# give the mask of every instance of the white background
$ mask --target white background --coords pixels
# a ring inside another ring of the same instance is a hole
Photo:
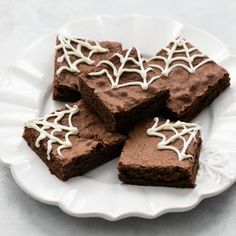
[[[58,28],[66,22],[81,18],[103,14],[120,15],[131,13],[140,13],[146,15],[171,17],[183,23],[197,26],[210,32],[227,44],[236,55],[236,1],[232,0],[163,0],[83,0],[45,0],[41,1],[25,0],[0,0],[0,71],[4,71],[8,66],[16,60],[18,55],[29,45],[42,36]],[[110,222],[100,219],[79,219],[68,216],[55,207],[42,204],[26,195],[15,183],[8,168],[0,166],[0,236],[14,235],[18,236],[25,235],[99,235],[103,236],[108,235],[191,235],[236,235],[236,186],[231,187],[228,191],[216,197],[205,200],[195,209],[184,213],[167,214],[154,220],[147,220],[135,218],[126,219],[116,222]]]

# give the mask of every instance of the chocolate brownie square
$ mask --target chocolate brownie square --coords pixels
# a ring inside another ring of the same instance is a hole
[[[104,41],[100,42],[90,41],[82,39],[65,37],[59,34],[56,41],[56,50],[54,71],[53,92],[53,100],[67,101],[74,102],[80,99],[79,85],[79,81],[78,77],[84,72],[91,70],[100,60],[106,59],[112,56],[115,52],[119,52],[123,49],[121,43],[115,42]]]
[[[156,74],[165,79],[169,89],[170,89],[170,97],[167,102],[167,106],[163,111],[162,115],[173,120],[178,120],[189,121],[195,117],[203,108],[207,106],[226,88],[230,85],[230,81],[229,74],[226,70],[202,53],[196,48],[184,39],[179,37],[168,45],[168,46],[160,50],[153,58],[148,61],[149,66],[154,69],[153,73]]]
[[[166,86],[166,81],[160,77],[157,81],[154,77],[150,76],[150,72],[152,68],[148,67],[145,61],[137,49],[132,48],[121,53],[116,53],[108,60],[101,61],[96,68],[80,77],[80,91],[84,100],[94,112],[98,114],[108,126],[110,130],[114,131],[127,132],[138,121],[148,117],[164,107],[169,96],[169,92]]]
[[[112,133],[106,130],[105,126],[101,120],[87,108],[85,104],[81,100],[71,107],[67,105],[62,109],[41,118],[37,118],[26,123],[23,136],[26,141],[31,148],[48,167],[51,173],[55,175],[60,179],[64,181],[72,177],[82,175],[88,171],[111,160],[119,155],[120,153],[126,138],[125,136],[117,133]]]
[[[126,142],[121,155],[118,166],[119,172],[119,179],[123,182],[128,184],[145,185],[162,186],[188,188],[194,188],[199,162],[198,162],[201,147],[200,126],[194,123],[187,123],[178,121],[173,123],[168,120],[166,121],[155,118],[155,122],[149,120],[138,124],[131,132],[127,141]]]

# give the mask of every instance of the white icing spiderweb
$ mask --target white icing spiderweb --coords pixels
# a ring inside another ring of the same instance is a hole
[[[154,120],[155,122],[153,126],[146,131],[149,136],[153,136],[160,137],[162,140],[158,143],[157,148],[160,150],[168,149],[173,151],[177,154],[180,161],[188,158],[192,158],[192,155],[188,154],[186,154],[186,152],[189,146],[193,139],[196,140],[196,135],[199,130],[200,130],[200,126],[198,124],[194,123],[189,123],[178,121],[174,123],[171,123],[168,119],[164,124],[158,125],[159,119],[160,118],[155,118]],[[179,150],[175,147],[170,144],[173,143],[178,139],[181,139],[183,143],[183,146],[181,150]],[[169,131],[173,132],[173,135],[168,138],[167,138],[165,134],[160,131]]]
[[[76,38],[71,38],[60,35],[58,37],[59,43],[60,44],[56,45],[56,50],[62,50],[63,54],[59,57],[58,56],[57,62],[61,63],[66,60],[67,65],[62,65],[56,72],[57,76],[58,75],[64,70],[66,70],[72,72],[80,72],[80,71],[77,66],[81,63],[85,63],[89,65],[95,64],[94,63],[94,61],[90,58],[96,53],[104,53],[110,51],[106,48],[101,47],[99,43],[95,41],[95,45],[93,45],[87,40],[83,40]],[[82,51],[83,47],[89,50],[90,51],[88,55],[86,56]]]
[[[119,53],[115,53],[113,56],[119,57],[120,65],[117,69],[116,67],[111,61],[107,60],[102,60],[98,65],[98,66],[104,64],[108,66],[112,69],[113,74],[109,74],[111,73],[106,69],[105,68],[100,70],[101,71],[93,72],[89,73],[90,76],[99,76],[105,74],[109,80],[113,89],[119,88],[127,86],[136,85],[141,86],[142,90],[147,90],[149,85],[150,84],[156,79],[160,77],[158,76],[152,77],[148,82],[148,72],[152,70],[154,70],[150,67],[145,68],[144,63],[145,59],[142,58],[140,53],[138,49],[135,49],[137,53],[137,59],[135,58],[131,55],[133,48],[131,48],[125,53],[124,57],[123,55]],[[136,73],[141,77],[142,81],[133,81],[125,83],[120,83],[121,76],[125,73]],[[131,63],[137,67],[138,68],[130,68],[126,67],[127,63]],[[113,75],[114,77],[116,79],[113,79]]]
[[[77,113],[79,109],[75,104],[72,108],[67,104],[65,105],[67,109],[61,111],[57,111],[53,113],[40,118],[36,118],[25,123],[26,127],[34,129],[39,132],[39,135],[35,142],[35,145],[38,149],[40,146],[40,141],[45,139],[47,138],[48,139],[47,144],[47,157],[49,161],[50,159],[50,154],[52,150],[52,144],[54,143],[58,143],[59,145],[57,149],[58,154],[62,157],[61,150],[63,149],[71,147],[72,145],[69,139],[69,136],[72,135],[78,134],[79,131],[77,127],[74,127],[72,123],[72,119],[73,115]],[[68,115],[68,127],[67,125],[63,125],[59,123],[65,115]],[[54,135],[57,132],[65,132],[65,136],[64,140],[59,138]],[[52,122],[47,120],[50,119],[52,118],[54,119]],[[48,130],[52,131],[50,132],[46,131]]]
[[[161,77],[162,75],[167,76],[174,68],[178,67],[182,67],[190,73],[195,73],[198,68],[212,60],[208,58],[205,54],[199,53],[192,53],[198,50],[194,47],[189,48],[185,39],[179,37],[172,42],[172,46],[169,48],[166,47],[161,50],[165,50],[165,56],[158,55],[151,58],[145,69],[144,65],[145,59],[142,58],[140,53],[138,49],[136,49],[137,53],[137,59],[131,56],[132,48],[130,48],[126,53],[124,57],[121,53],[116,53],[113,55],[118,57],[120,61],[120,66],[117,68],[111,61],[107,60],[102,60],[97,66],[104,64],[108,66],[112,69],[113,73],[112,75],[108,70],[104,68],[99,71],[93,72],[88,75],[93,76],[99,76],[105,74],[109,80],[111,84],[113,89],[119,88],[127,86],[136,85],[141,86],[142,90],[147,90],[150,84]],[[123,73],[136,73],[140,75],[142,81],[133,81],[125,83],[120,83],[120,79]],[[148,73],[155,68],[162,72],[158,75],[151,77],[148,81]],[[131,62],[137,66],[137,68],[126,68],[126,63]],[[159,60],[164,62],[164,66],[150,63],[155,60]],[[203,58],[203,60],[195,65],[193,64],[196,58]],[[175,54],[183,53],[183,55],[179,56]],[[179,61],[176,63],[174,62]]]
[[[161,73],[161,75],[168,76],[171,71],[175,68],[177,67],[181,67],[188,71],[190,73],[195,73],[198,68],[207,63],[213,61],[204,54],[200,53],[192,53],[198,50],[194,47],[189,48],[187,44],[188,42],[184,39],[180,37],[179,37],[172,42],[172,46],[170,48],[166,47],[161,50],[164,50],[166,55],[162,56],[158,55],[151,58],[150,61],[155,60],[160,60],[164,62],[164,66],[159,65],[155,64],[149,64],[150,67],[159,69]],[[201,61],[202,62],[195,64],[197,65],[193,65],[194,60],[198,58],[206,58]],[[185,55],[180,56],[176,55],[178,53],[182,53]],[[178,61],[178,63],[174,64],[173,63],[175,62]]]

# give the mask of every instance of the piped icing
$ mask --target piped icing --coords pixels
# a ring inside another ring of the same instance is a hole
[[[104,64],[108,66],[112,69],[113,73],[111,76],[110,72],[106,68],[99,70],[101,71],[93,72],[89,73],[90,76],[99,76],[105,74],[109,80],[111,84],[112,89],[116,89],[119,88],[133,85],[137,85],[141,87],[143,90],[147,90],[149,85],[150,84],[156,79],[160,77],[158,76],[152,77],[149,81],[147,80],[148,72],[152,70],[154,70],[150,67],[145,68],[144,63],[145,59],[141,57],[141,55],[138,49],[135,49],[137,53],[137,59],[134,59],[136,58],[130,56],[131,53],[133,48],[130,48],[125,54],[125,56],[119,53],[115,53],[113,56],[119,57],[120,65],[117,69],[116,67],[111,61],[107,60],[102,60],[97,66]],[[121,76],[124,74],[122,73],[135,73],[139,74],[142,79],[142,83],[141,81],[135,81],[119,84]],[[131,62],[139,68],[129,68],[125,67],[127,63],[127,62]],[[113,78],[114,76],[115,80]]]
[[[172,46],[169,48],[166,47],[162,49],[166,52],[166,57],[162,56],[155,56],[150,59],[150,61],[155,60],[160,60],[164,62],[164,68],[160,65],[154,64],[149,64],[145,67],[144,65],[145,59],[141,57],[141,55],[138,49],[134,49],[137,51],[137,60],[133,57],[130,56],[132,49],[131,47],[126,53],[124,57],[121,53],[116,53],[113,55],[118,57],[120,61],[120,66],[117,68],[111,61],[107,60],[103,60],[97,65],[99,66],[103,64],[107,65],[112,69],[113,73],[111,75],[108,70],[109,69],[104,68],[99,71],[89,73],[90,76],[100,76],[105,74],[109,80],[111,84],[111,88],[114,89],[133,85],[140,86],[143,90],[147,90],[150,84],[162,76],[168,76],[171,71],[177,67],[182,67],[190,73],[194,73],[198,68],[207,63],[212,61],[204,54],[200,53],[190,54],[198,50],[194,47],[188,48],[186,40],[180,37],[172,41]],[[135,81],[119,84],[120,78],[123,73],[135,73],[139,74],[143,81]],[[152,71],[154,68],[160,70],[161,74],[156,76],[151,77],[148,81],[148,72]],[[126,68],[125,66],[127,62],[132,62],[139,68]],[[194,66],[193,64],[194,60],[198,58],[207,58]],[[176,56],[177,53],[184,53],[184,56]],[[175,64],[172,63],[176,61],[180,61]]]
[[[155,118],[154,121],[155,122],[153,126],[147,130],[147,134],[150,136],[154,136],[162,138],[160,139],[162,140],[158,143],[157,148],[160,150],[170,150],[174,151],[177,155],[179,160],[181,161],[188,158],[193,158],[193,156],[189,154],[186,153],[189,146],[192,141],[192,140],[196,140],[196,135],[200,129],[201,129],[199,125],[195,123],[189,123],[178,121],[174,123],[171,123],[169,119],[163,124],[159,125],[159,118]],[[177,139],[181,139],[183,143],[183,146],[181,150],[178,149],[170,144],[175,142]],[[174,133],[173,135],[168,138],[166,136],[162,131],[170,131]]]
[[[78,134],[79,131],[77,127],[74,127],[72,123],[72,119],[73,115],[79,112],[79,108],[75,104],[72,108],[67,104],[65,105],[67,109],[61,111],[57,111],[51,114],[47,115],[43,116],[45,117],[36,118],[25,123],[26,128],[31,128],[39,132],[39,135],[35,142],[35,145],[38,149],[40,146],[40,141],[46,139],[47,137],[47,157],[49,161],[50,159],[50,154],[52,150],[52,144],[55,143],[60,144],[57,148],[57,152],[61,157],[62,155],[61,150],[66,148],[70,148],[72,145],[69,139],[70,135],[74,135]],[[64,140],[61,139],[53,135],[57,132],[63,132],[61,131],[66,132]],[[68,114],[68,126],[59,123],[66,114]],[[51,122],[47,120],[51,118],[55,119]],[[49,129],[53,131],[49,132],[48,131]]]
[[[106,48],[104,48],[97,42],[96,41],[94,46],[87,40],[83,40],[76,38],[65,37],[65,36],[60,35],[58,36],[59,44],[54,48],[57,50],[62,50],[63,54],[59,57],[57,58],[57,62],[61,63],[66,60],[67,65],[63,65],[59,67],[55,74],[59,75],[63,70],[66,70],[72,72],[80,72],[80,71],[77,66],[81,63],[85,63],[89,65],[93,65],[95,62],[90,58],[96,53],[104,53],[110,51]],[[82,51],[83,47],[89,50],[89,53],[86,57]],[[73,62],[72,60],[71,56],[72,57],[73,57]],[[76,59],[75,61],[74,59],[75,57]]]
[[[172,46],[170,48],[166,47],[161,49],[165,51],[167,57],[161,56],[155,56],[150,59],[150,61],[155,60],[160,60],[164,62],[164,68],[160,65],[153,64],[149,64],[150,67],[159,69],[161,71],[161,75],[168,76],[171,71],[177,67],[181,67],[188,71],[190,73],[195,73],[198,68],[207,63],[213,61],[210,59],[204,54],[200,53],[196,53],[191,55],[191,53],[195,52],[197,49],[194,47],[189,48],[187,45],[188,42],[184,39],[180,37],[171,42]],[[193,63],[196,58],[206,58],[196,65],[194,67]],[[186,55],[182,56],[176,56],[177,53],[183,53]],[[178,63],[174,64],[172,63],[176,61],[180,61]],[[183,62],[187,62],[187,65],[184,63]]]

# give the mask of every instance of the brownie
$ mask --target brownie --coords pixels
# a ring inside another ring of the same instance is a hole
[[[176,187],[185,188],[193,188],[195,185],[196,176],[199,164],[199,157],[201,146],[201,140],[199,128],[200,128],[197,124],[180,122],[172,123],[168,120],[166,121],[155,119],[155,123],[150,120],[140,123],[130,132],[128,140],[126,142],[120,157],[118,165],[119,173],[119,179],[126,184],[146,185]],[[186,146],[186,151],[184,150],[183,141],[181,138],[174,138],[174,132],[173,127],[178,133],[187,131],[190,133],[182,133],[182,137],[186,140],[190,140],[190,144]],[[181,149],[183,153],[179,155],[176,151],[168,149],[169,146],[173,147],[181,153]],[[173,138],[172,142],[168,142],[171,137]],[[185,126],[188,130],[183,130]],[[166,142],[168,143],[160,143],[162,142]]]
[[[67,105],[63,109],[44,117],[27,122],[24,131],[23,137],[31,148],[48,167],[51,173],[55,175],[60,179],[64,181],[72,177],[81,175],[94,168],[119,156],[120,153],[126,138],[125,136],[117,133],[112,133],[106,130],[105,126],[98,116],[92,113],[82,101],[80,100],[71,107]],[[54,137],[64,141],[64,143],[52,142]],[[56,116],[58,120],[57,123],[64,126],[62,127],[54,124]],[[45,132],[54,136],[52,137],[45,136]],[[65,144],[65,138],[68,138],[67,144]],[[69,136],[65,137],[68,132],[71,132]],[[44,125],[41,122],[49,122]],[[49,148],[52,143],[52,149]],[[51,126],[52,123],[54,127]]]
[[[70,38],[59,35],[57,38],[56,43],[57,44],[56,49],[54,72],[53,91],[53,99],[56,100],[74,102],[80,99],[79,84],[79,77],[81,73],[86,72],[92,68],[101,60],[108,58],[116,52],[120,52],[122,50],[122,46],[119,42],[114,42],[104,41],[97,43],[94,41],[88,41],[83,39],[75,38]],[[64,53],[64,49],[68,55],[71,65],[70,67],[68,60],[65,57],[63,58]],[[84,61],[77,61],[82,59]],[[79,62],[77,65],[76,61]],[[73,63],[75,63],[73,68]],[[62,67],[64,68],[62,71]]]
[[[80,77],[80,91],[84,100],[93,111],[97,113],[112,131],[117,131],[125,133],[129,131],[136,122],[152,115],[164,107],[169,96],[169,92],[166,86],[166,82],[163,78],[156,80],[149,75],[152,68],[148,68],[146,63],[137,49],[132,48],[121,53],[114,54],[109,60],[100,62],[96,68]]]
[[[226,88],[230,85],[229,73],[223,68],[205,55],[184,39],[179,37],[157,53],[157,55],[147,62],[154,70],[152,73],[160,75],[161,78],[165,78],[166,81],[170,90],[170,97],[167,102],[167,106],[163,110],[162,115],[173,120],[178,120],[189,121],[195,117],[203,108],[207,106]]]

